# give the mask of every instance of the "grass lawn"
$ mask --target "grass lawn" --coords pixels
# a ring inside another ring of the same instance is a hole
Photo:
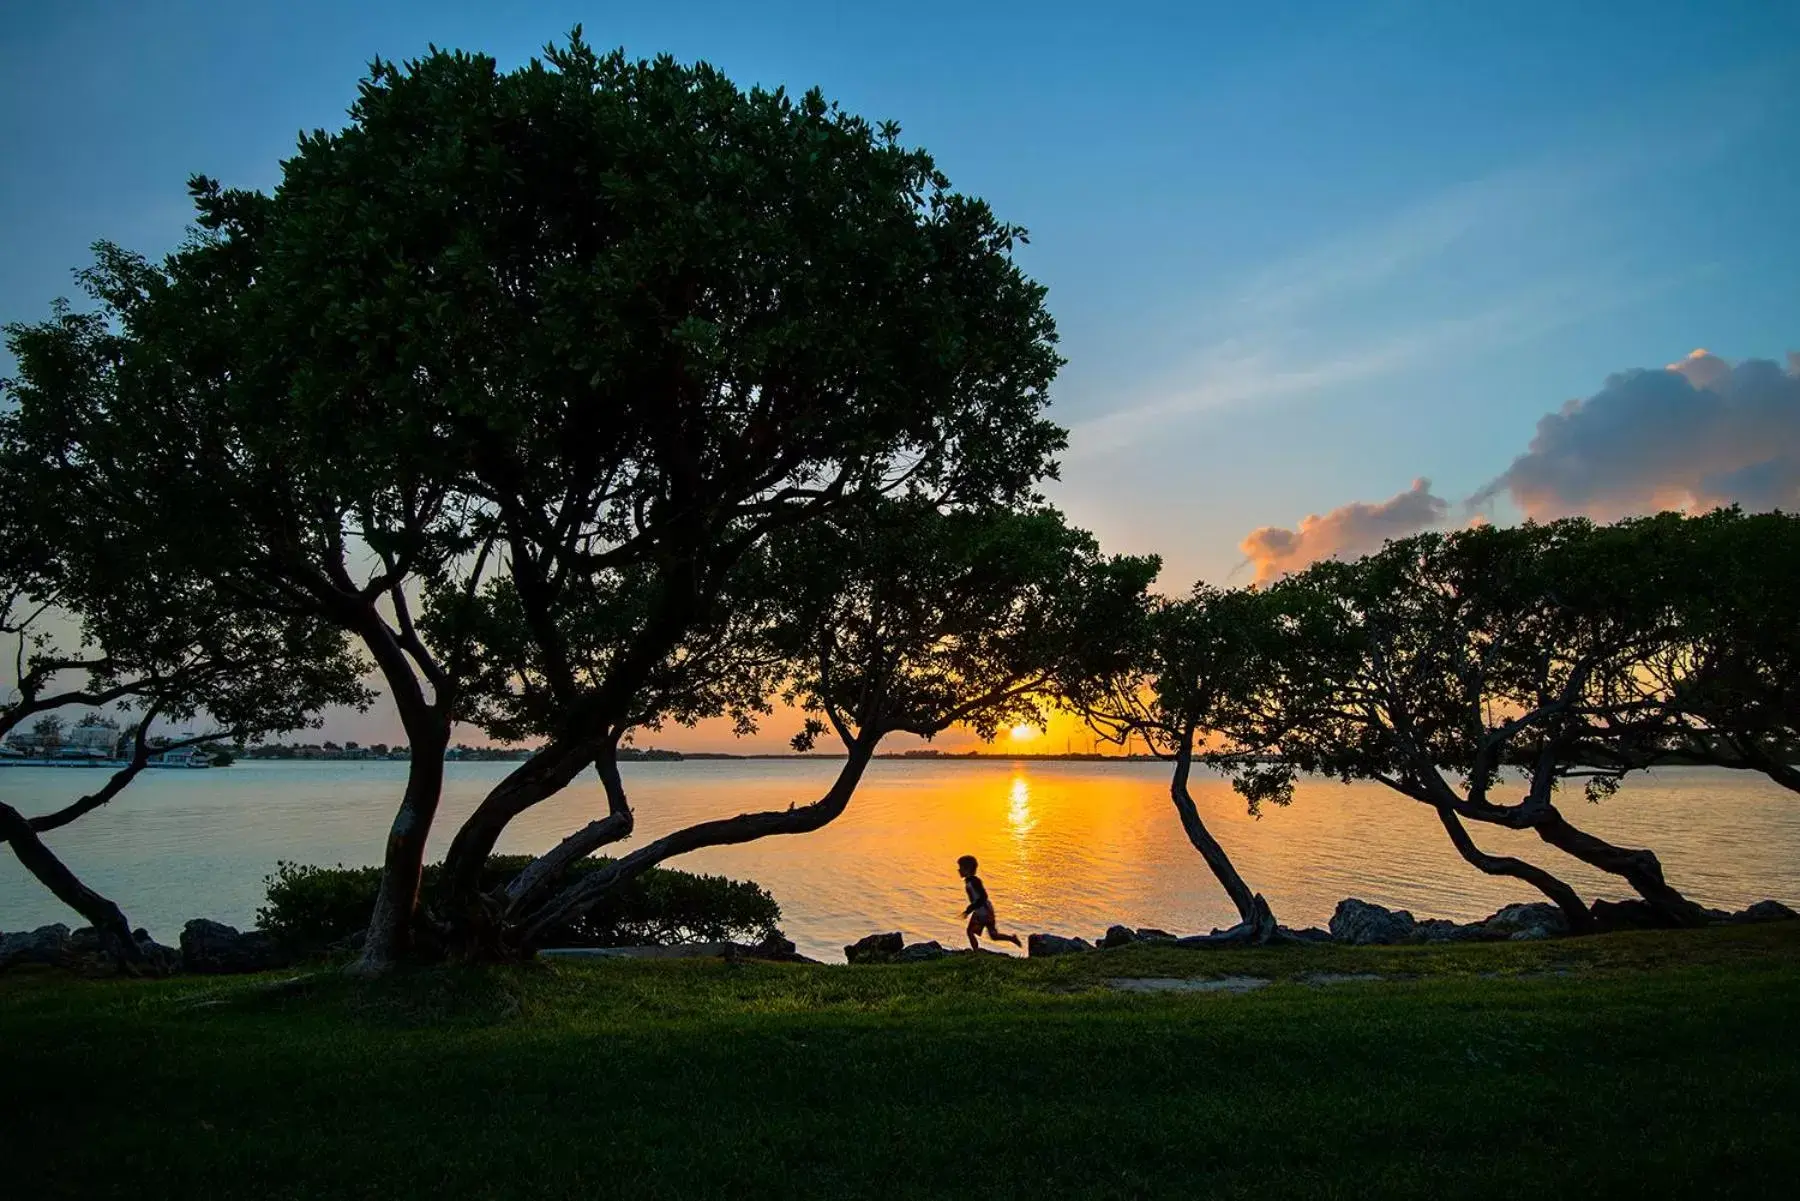
[[[8,1197],[434,1197],[1200,1197],[1793,1197],[1800,1194],[1800,922],[1680,933],[1625,934],[1564,942],[1379,949],[1320,947],[1251,952],[1120,951],[1032,962],[971,958],[895,967],[735,965],[712,961],[560,963],[505,970],[433,970],[363,985],[326,972],[285,995],[258,991],[259,979],[86,982],[44,972],[0,977],[0,1193]],[[1274,981],[1247,993],[1120,993],[1106,977],[1236,976]],[[1380,981],[1317,983],[1318,974],[1380,974]]]

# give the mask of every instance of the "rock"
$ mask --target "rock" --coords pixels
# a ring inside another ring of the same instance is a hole
[[[1140,943],[1175,943],[1178,937],[1161,929],[1147,927],[1134,929],[1120,924],[1114,924],[1097,942],[1097,947],[1108,949]]]
[[[785,962],[792,962],[797,956],[796,944],[787,938],[778,930],[772,930],[756,944],[743,948],[743,953],[746,957]]]
[[[1744,923],[1753,923],[1774,921],[1793,920],[1798,916],[1794,910],[1777,901],[1770,899],[1757,902],[1733,916],[1732,921]]]
[[[927,961],[945,957],[949,952],[934,940],[905,946],[895,957],[895,962],[906,963]]]
[[[140,928],[132,932],[133,938],[144,957],[149,970],[156,975],[170,975],[181,970],[183,962],[182,954],[178,949],[156,942],[145,929]]]
[[[1093,945],[1083,938],[1071,938],[1045,933],[1033,933],[1028,936],[1027,943],[1028,957],[1035,958],[1090,951],[1094,949]]]
[[[41,927],[31,931],[0,935],[0,970],[19,964],[39,964],[58,965],[68,958],[67,944],[71,936],[68,926],[58,923]]]
[[[156,943],[147,930],[140,928],[131,931],[131,937],[142,959],[139,964],[120,963],[110,955],[100,931],[91,926],[79,928],[70,933],[64,943],[61,961],[64,966],[88,974],[108,973],[122,968],[134,974],[168,975],[181,969],[181,954],[175,949]]]
[[[1595,900],[1590,908],[1598,932],[1629,930],[1660,929],[1668,925],[1648,902],[1637,899],[1618,902]]]
[[[1407,941],[1415,943],[1442,943],[1468,941],[1473,937],[1470,928],[1446,919],[1430,919],[1417,922]]]
[[[284,966],[288,958],[269,935],[260,931],[240,932],[234,927],[206,919],[193,919],[185,924],[180,937],[180,952],[183,966],[188,972],[218,974],[258,972]]]
[[[1541,926],[1528,927],[1517,930],[1508,936],[1508,941],[1528,941],[1545,940],[1554,936],[1551,930]]]
[[[846,958],[849,963],[878,963],[890,961],[904,949],[904,939],[900,931],[870,935],[844,948]]]
[[[1384,907],[1349,897],[1339,902],[1330,922],[1330,931],[1335,941],[1355,945],[1385,945],[1407,941],[1416,924],[1411,912],[1389,910]]]
[[[1569,928],[1567,918],[1558,906],[1545,902],[1512,904],[1504,907],[1479,924],[1491,935],[1498,937],[1509,937],[1522,930],[1543,929],[1555,934],[1566,934]]]

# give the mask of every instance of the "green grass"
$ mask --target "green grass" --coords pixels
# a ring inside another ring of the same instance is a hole
[[[491,971],[439,970],[362,985],[327,972],[283,995],[258,990],[266,981],[80,982],[43,972],[0,978],[0,1193],[10,1197],[1031,1197],[1536,1197],[1792,1196],[1800,1173],[1800,923],[1673,934],[1629,934],[1555,943],[1377,949],[1309,948],[1233,953],[1130,950],[1036,962],[959,959],[927,965],[845,968],[687,962],[587,962]],[[1253,994],[1124,995],[1103,986],[1104,976],[1273,977]],[[1378,972],[1382,982],[1317,986],[1302,976]]]

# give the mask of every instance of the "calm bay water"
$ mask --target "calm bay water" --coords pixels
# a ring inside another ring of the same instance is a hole
[[[1167,769],[1151,763],[889,761],[874,763],[846,814],[819,833],[697,853],[670,865],[758,880],[782,903],[785,930],[807,954],[839,960],[844,943],[880,929],[960,943],[963,895],[953,862],[963,853],[978,855],[1003,928],[1096,936],[1114,921],[1197,933],[1235,921],[1231,908],[1183,835],[1166,793]],[[85,880],[120,903],[131,920],[172,943],[185,919],[202,915],[248,927],[274,862],[375,863],[404,778],[404,763],[244,763],[223,770],[149,772],[116,802],[46,839]],[[1252,820],[1222,780],[1199,778],[1195,794],[1203,814],[1250,881],[1288,925],[1324,924],[1339,898],[1351,895],[1433,917],[1476,918],[1509,901],[1542,899],[1526,886],[1481,876],[1455,856],[1432,812],[1376,786],[1306,782],[1293,805]],[[1563,806],[1577,822],[1612,840],[1656,849],[1671,881],[1699,902],[1733,909],[1766,896],[1800,904],[1800,798],[1746,773],[1678,768],[1643,777],[1598,807],[1571,795]],[[749,760],[627,764],[624,775],[638,814],[638,843],[693,821],[809,801],[826,789],[837,767],[832,762]],[[586,779],[513,824],[501,851],[538,852],[605,809],[598,783]],[[24,872],[8,851],[0,855],[0,930],[78,920]],[[65,769],[3,768],[4,798],[26,813],[42,812],[97,785],[99,774]],[[1612,878],[1589,870],[1528,836],[1473,826],[1482,847],[1543,863],[1590,896],[1627,896]],[[456,826],[511,765],[451,763],[430,854],[440,858]]]

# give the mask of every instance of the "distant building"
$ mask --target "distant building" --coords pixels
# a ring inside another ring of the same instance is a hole
[[[117,758],[123,732],[116,726],[105,724],[77,725],[64,732],[60,751],[64,757],[107,759]]]

